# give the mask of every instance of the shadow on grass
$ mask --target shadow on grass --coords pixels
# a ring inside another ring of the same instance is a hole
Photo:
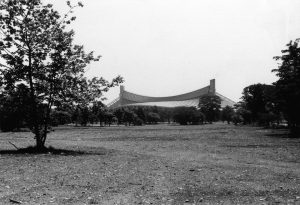
[[[30,146],[30,147],[25,148],[21,148],[17,150],[0,150],[0,155],[22,155],[26,154],[35,155],[42,154],[57,155],[70,156],[89,155],[104,155],[109,153],[109,151],[104,149],[98,150],[90,150],[86,151],[72,150],[62,149],[58,149],[51,147],[46,147],[42,149],[38,149],[35,147]]]
[[[296,138],[293,136],[288,132],[281,132],[279,133],[273,133],[267,134],[265,135],[269,137],[280,138]]]
[[[247,145],[227,145],[223,147],[236,148],[279,148],[283,147],[282,145],[266,144],[251,144]]]

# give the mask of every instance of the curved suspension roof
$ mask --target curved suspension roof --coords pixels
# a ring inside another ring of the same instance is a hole
[[[210,81],[210,85],[194,91],[183,94],[173,96],[161,97],[154,97],[141,95],[126,91],[122,85],[120,88],[120,93],[119,97],[109,104],[108,105],[109,108],[115,108],[125,106],[150,106],[171,107],[177,107],[181,106],[190,107],[198,107],[200,97],[205,94],[210,93],[219,96],[222,100],[221,106],[224,107],[228,105],[233,106],[235,102],[225,97],[220,94],[215,92],[215,81],[214,79]]]

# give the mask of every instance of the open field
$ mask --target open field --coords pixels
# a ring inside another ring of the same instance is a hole
[[[15,149],[7,142],[10,141],[20,147],[24,147],[35,144],[30,132],[16,133],[0,133],[0,204],[11,204],[10,199],[26,204],[175,204],[300,204],[300,139],[289,139],[283,130],[270,130],[254,127],[238,127],[222,124],[198,126],[175,126],[163,125],[136,127],[78,128],[61,128],[49,134],[47,146],[75,151],[71,153],[30,155],[12,154],[6,150]]]

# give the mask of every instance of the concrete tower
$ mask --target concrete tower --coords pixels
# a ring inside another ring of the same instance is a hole
[[[213,80],[210,80],[209,93],[212,94],[216,94],[216,90],[215,79],[211,79]]]

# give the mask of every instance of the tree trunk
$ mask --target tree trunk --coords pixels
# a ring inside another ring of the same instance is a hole
[[[42,150],[44,147],[45,141],[42,132],[41,134],[41,130],[40,123],[38,117],[37,104],[36,99],[34,86],[33,81],[32,62],[32,52],[30,46],[28,46],[29,50],[28,55],[28,62],[29,60],[28,69],[28,74],[30,91],[31,105],[31,112],[32,128],[33,130],[32,131],[35,135],[36,142],[36,146],[37,150]]]
[[[45,141],[41,138],[43,138],[40,132],[38,135],[37,133],[35,137],[36,139],[36,147],[38,151],[40,151],[44,149],[45,147]]]

